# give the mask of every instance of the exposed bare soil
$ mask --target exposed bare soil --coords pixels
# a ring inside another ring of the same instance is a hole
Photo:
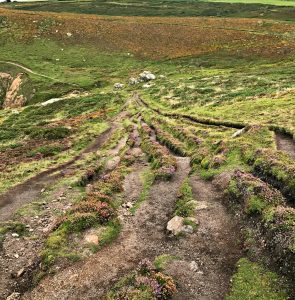
[[[295,144],[294,140],[290,137],[286,135],[280,133],[276,133],[276,139],[277,149],[287,153],[292,159],[295,159]]]
[[[123,229],[118,240],[91,257],[85,262],[80,262],[52,277],[48,277],[34,290],[25,294],[22,299],[104,299],[106,291],[121,275],[126,273],[131,269],[144,257],[153,260],[156,256],[164,253],[177,256],[178,260],[168,266],[166,272],[174,276],[178,284],[178,293],[173,299],[221,299],[227,291],[233,266],[241,254],[238,228],[227,213],[219,200],[219,196],[212,185],[196,177],[191,179],[196,199],[200,202],[195,214],[200,224],[198,230],[193,234],[184,238],[176,239],[169,238],[165,231],[166,225],[173,213],[178,189],[182,181],[189,173],[189,159],[177,157],[178,170],[170,182],[157,182],[152,187],[148,199],[143,203],[134,216],[122,213]],[[145,165],[137,165],[134,171],[127,176],[124,183],[126,201],[134,201],[139,195],[141,188],[139,173]]]
[[[0,197],[0,221],[10,220],[15,211],[23,205],[32,201],[37,198],[41,194],[41,190],[48,185],[51,184],[59,178],[63,177],[66,173],[66,172],[70,171],[74,163],[84,157],[84,155],[95,151],[109,138],[117,125],[115,121],[112,127],[103,133],[87,148],[81,153],[69,161],[63,164],[53,168],[47,170],[14,187],[2,195]]]

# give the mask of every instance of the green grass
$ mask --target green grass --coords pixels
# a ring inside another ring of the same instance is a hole
[[[295,6],[295,1],[291,0],[204,0],[210,2],[214,2],[233,3],[237,3],[254,4],[262,4],[280,6]]]
[[[157,269],[160,270],[160,271],[165,269],[168,264],[172,261],[177,259],[178,258],[169,254],[163,254],[158,256],[157,256],[154,261],[154,264]]]
[[[142,173],[141,174],[141,180],[143,185],[142,190],[137,201],[134,204],[132,208],[130,208],[130,212],[134,215],[136,211],[140,206],[147,198],[149,194],[149,192],[154,181],[154,174],[149,168]]]
[[[39,11],[65,12],[89,14],[107,15],[116,16],[175,16],[184,17],[203,16],[226,17],[265,18],[269,19],[288,20],[294,21],[294,8],[285,6],[270,6],[273,5],[287,5],[294,6],[294,1],[272,0],[245,0],[237,1],[239,0],[222,1],[226,3],[222,3],[207,1],[188,1],[178,0],[168,1],[152,0],[147,2],[143,2],[138,0],[132,1],[127,1],[113,2],[102,0],[93,0],[91,1],[63,1],[62,5],[55,1],[50,1],[38,3],[12,3],[7,7],[12,7],[17,9]]]
[[[184,217],[184,218],[188,217],[192,217],[194,214],[195,205],[192,201],[194,200],[191,186],[190,186],[188,177],[182,183],[179,189],[178,194],[178,198],[175,205],[175,210],[174,215]]]
[[[231,290],[224,300],[251,300],[255,299],[264,300],[286,300],[287,296],[286,291],[281,287],[280,282],[278,275],[267,270],[263,267],[256,263],[251,262],[245,258],[241,258],[237,264],[237,271],[234,275],[232,279],[233,280]]]

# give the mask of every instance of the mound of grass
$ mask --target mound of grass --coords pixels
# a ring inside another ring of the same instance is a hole
[[[251,300],[255,299],[264,300],[284,300],[288,299],[287,294],[284,288],[280,285],[279,276],[276,274],[267,270],[263,267],[256,263],[254,263],[245,258],[243,258],[238,261],[237,266],[237,271],[231,280],[233,280],[231,290],[225,298],[227,300]]]
[[[176,170],[176,160],[169,152],[165,147],[161,146],[158,142],[151,140],[151,130],[146,124],[142,124],[139,131],[141,136],[142,140],[141,146],[143,150],[148,156],[152,169],[154,169],[155,179],[161,179],[168,180],[172,177]]]
[[[183,217],[185,218],[194,216],[194,212],[195,206],[192,191],[192,189],[189,183],[189,179],[187,177],[182,183],[179,190],[178,194],[178,198],[176,202],[176,205],[174,215]]]

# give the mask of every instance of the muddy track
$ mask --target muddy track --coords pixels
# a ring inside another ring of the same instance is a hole
[[[47,278],[31,292],[24,295],[22,299],[104,299],[105,293],[121,275],[125,274],[135,267],[140,260],[145,257],[153,260],[156,256],[164,253],[174,255],[181,259],[170,265],[166,272],[174,276],[179,286],[179,292],[173,299],[202,299],[221,299],[227,291],[229,283],[229,278],[232,273],[234,265],[241,254],[238,243],[239,239],[236,226],[233,222],[231,216],[227,214],[221,203],[217,200],[218,196],[210,183],[205,183],[201,180],[193,178],[192,183],[195,194],[203,208],[197,211],[197,217],[200,223],[200,227],[195,234],[181,239],[169,239],[165,231],[166,225],[173,214],[174,206],[180,184],[190,171],[189,159],[177,157],[178,168],[171,182],[156,182],[151,189],[148,199],[143,203],[134,216],[122,216],[123,229],[118,239],[113,243],[91,257],[87,261],[78,263],[52,277]],[[140,166],[125,178],[125,201],[133,201],[140,193],[140,184],[139,173],[144,166]],[[199,267],[198,271],[190,269],[191,261],[195,261]]]
[[[295,160],[295,142],[292,138],[287,135],[280,133],[276,132],[275,134],[277,149],[286,153],[294,160]]]
[[[32,201],[40,196],[42,189],[51,184],[60,178],[62,178],[67,171],[70,171],[74,163],[82,159],[85,155],[95,151],[102,146],[104,142],[108,139],[117,127],[116,121],[114,122],[110,128],[104,132],[88,147],[78,155],[69,161],[56,167],[52,168],[40,173],[24,182],[12,188],[5,193],[0,196],[0,221],[5,221],[10,219],[16,211],[18,209],[23,205]]]

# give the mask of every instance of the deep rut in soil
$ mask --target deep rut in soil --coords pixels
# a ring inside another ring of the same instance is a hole
[[[295,160],[295,141],[290,137],[286,135],[280,133],[276,133],[275,132],[277,149],[282,151],[288,154],[291,158]]]
[[[148,257],[152,258],[166,249],[166,237],[164,229],[172,211],[178,188],[181,182],[189,172],[189,160],[185,158],[178,158],[178,169],[173,179],[169,182],[157,182],[152,188],[149,198],[141,206],[134,217],[130,216],[124,219],[123,224],[123,229],[117,241],[103,249],[99,252],[91,257],[85,262],[80,262],[65,270],[53,277],[48,277],[33,291],[24,295],[23,299],[102,299],[111,282],[117,278],[118,274],[124,273],[135,266],[142,257]],[[134,174],[127,175],[126,181],[130,178],[134,178]],[[126,192],[126,197],[128,196],[128,192]]]
[[[56,167],[52,168],[40,173],[24,182],[12,188],[5,193],[0,196],[0,222],[3,221],[10,220],[13,215],[21,206],[30,202],[39,197],[42,189],[51,184],[55,182],[65,174],[73,168],[74,163],[83,158],[87,154],[94,152],[100,148],[107,139],[108,139],[118,126],[115,120],[112,124],[111,128],[102,133],[94,142],[81,153],[69,161]]]
[[[190,170],[188,158],[177,157],[177,170],[172,180],[168,182],[156,182],[151,188],[149,197],[136,212],[135,216],[122,216],[123,228],[119,237],[115,242],[91,257],[86,261],[78,263],[52,277],[46,278],[32,291],[24,295],[22,299],[104,299],[105,293],[121,275],[126,273],[137,265],[142,258],[148,258],[152,260],[158,255],[165,253],[177,256],[180,260],[174,261],[166,271],[174,276],[179,285],[179,292],[173,299],[222,299],[227,290],[229,283],[229,278],[232,273],[233,267],[241,253],[238,243],[239,239],[236,225],[232,221],[231,217],[225,210],[221,203],[217,194],[210,183],[205,183],[196,177],[191,180],[195,195],[200,205],[195,213],[200,223],[199,229],[192,235],[185,238],[175,239],[168,238],[165,229],[167,223],[172,216],[179,186]],[[145,166],[139,166],[136,170],[128,175],[125,180],[125,201],[133,201],[140,193],[140,184],[139,173]],[[197,270],[190,267],[193,260],[198,266]],[[133,189],[137,189],[137,194]]]

